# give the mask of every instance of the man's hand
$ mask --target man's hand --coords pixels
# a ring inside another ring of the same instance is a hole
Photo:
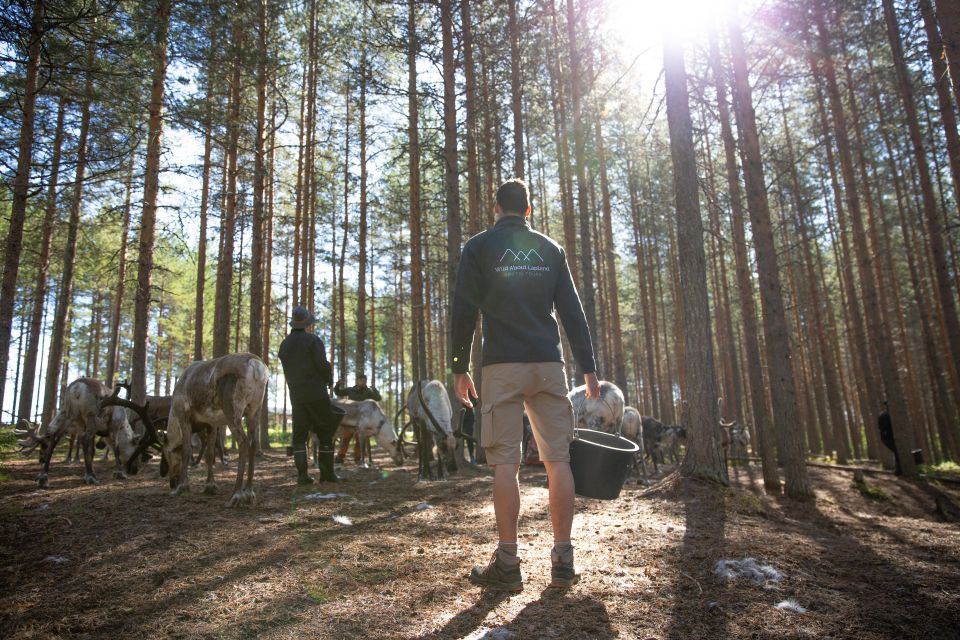
[[[586,385],[586,398],[593,400],[599,399],[600,395],[600,386],[599,381],[595,372],[587,374],[585,374],[584,378]]]
[[[477,399],[478,395],[471,376],[468,372],[461,374],[454,374],[454,389],[456,398],[460,401],[463,406],[470,408],[474,406],[470,398]]]

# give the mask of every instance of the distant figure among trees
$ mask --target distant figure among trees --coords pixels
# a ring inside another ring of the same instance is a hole
[[[356,385],[349,387],[343,387],[343,380],[338,380],[334,388],[334,393],[338,399],[345,397],[352,401],[373,400],[379,402],[383,400],[376,388],[367,385],[367,377],[363,372],[356,376]],[[354,434],[354,430],[345,430],[335,461],[340,464],[344,462],[349,443]],[[354,454],[354,460],[358,465],[362,460],[362,445],[358,436],[355,441]]]
[[[889,411],[889,406],[887,401],[883,401],[884,409],[879,415],[878,420],[878,426],[882,443],[892,452],[895,458],[895,475],[902,475],[902,470],[898,452],[896,447],[891,417]]]

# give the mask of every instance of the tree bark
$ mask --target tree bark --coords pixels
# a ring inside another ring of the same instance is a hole
[[[57,121],[52,151],[50,173],[47,191],[47,199],[44,218],[41,229],[41,243],[37,267],[37,282],[34,292],[34,304],[31,315],[29,341],[21,376],[22,382],[19,392],[19,403],[16,420],[17,424],[22,420],[31,418],[37,365],[39,354],[39,347],[47,290],[52,240],[57,217],[58,187],[61,154],[64,135],[64,125],[67,100],[62,95],[58,102]],[[128,206],[129,204],[129,179],[128,181]]]
[[[773,234],[759,139],[747,66],[746,54],[739,25],[735,18],[728,23],[734,74],[735,115],[740,136],[741,158],[743,166],[759,280],[775,428],[778,438],[778,451],[783,461],[786,479],[786,494],[793,499],[805,500],[814,498],[807,474],[803,444],[803,433],[798,427],[796,393],[782,292],[778,274],[779,270]]]
[[[574,142],[574,151],[576,166],[577,198],[579,211],[582,281],[579,289],[591,336],[597,337],[596,308],[594,286],[593,264],[590,258],[591,245],[590,218],[588,199],[588,185],[586,180],[585,139],[582,110],[583,84],[582,70],[577,32],[577,16],[574,6],[574,0],[567,0],[567,30],[571,70],[570,77],[572,88],[571,95],[573,110]]]
[[[750,267],[747,254],[742,196],[736,158],[736,145],[732,130],[726,95],[726,86],[716,37],[712,35],[710,43],[714,77],[718,99],[718,111],[725,154],[725,165],[730,202],[735,266],[743,327],[743,340],[752,419],[757,438],[755,449],[760,453],[765,490],[769,493],[780,494],[781,486],[777,466],[772,424],[766,398],[766,387],[764,383],[755,301]]]
[[[440,0],[443,47],[443,76],[444,94],[443,101],[444,123],[444,174],[447,244],[446,276],[447,290],[452,293],[456,284],[456,274],[460,259],[462,242],[461,227],[459,183],[459,166],[457,147],[457,132],[455,66],[455,54],[453,38],[453,23],[452,0]],[[519,126],[520,116],[515,110],[514,116],[515,126]],[[519,108],[519,95],[514,97],[515,109]],[[515,13],[515,1],[511,0],[511,16]],[[446,363],[447,353],[441,353],[442,362]],[[443,365],[440,370],[446,370],[447,366]],[[520,54],[514,49],[515,56]],[[518,61],[513,65],[518,68]]]
[[[81,217],[87,160],[87,147],[91,118],[91,109],[93,98],[93,65],[95,53],[94,45],[89,45],[86,59],[87,67],[83,102],[81,108],[81,120],[76,153],[76,166],[67,237],[63,255],[63,267],[48,356],[47,377],[45,383],[43,411],[40,422],[45,428],[52,418],[56,407],[60,368],[64,358],[65,343],[68,339],[68,320],[71,310],[77,241]]]
[[[943,237],[944,231],[942,221],[936,205],[925,149],[920,129],[912,87],[906,66],[902,44],[892,0],[883,0],[883,8],[889,42],[891,47],[901,101],[904,109],[910,138],[914,153],[914,162],[920,183],[923,209],[934,267],[936,300],[942,310],[947,339],[946,348],[950,354],[948,362],[954,369],[955,376],[960,373],[960,321],[957,314],[957,307],[946,257]],[[950,3],[942,4],[944,8],[940,13],[960,16],[960,9],[946,8]],[[898,424],[896,415],[891,413],[894,424]],[[957,69],[951,60],[951,72]],[[911,458],[908,462],[912,468],[912,456],[907,456]],[[901,431],[906,422],[900,422]],[[905,462],[901,454],[901,463]]]
[[[716,398],[717,392],[714,369],[702,220],[699,207],[698,180],[682,46],[675,40],[668,40],[664,46],[664,73],[667,113],[673,169],[677,223],[678,249],[685,256],[680,265],[683,301],[686,368],[691,382],[686,389],[687,410],[682,419],[687,428],[687,450],[681,468],[681,474],[688,477],[702,477],[725,484],[729,481],[721,449]]]
[[[524,148],[522,102],[522,87],[520,57],[520,32],[517,17],[517,0],[508,0],[508,28],[510,41],[511,63],[511,105],[513,120],[514,154],[514,177],[525,179],[524,160]]]
[[[242,65],[239,52],[243,50],[246,28],[239,16],[234,18],[233,37],[236,49],[230,83],[229,112],[227,128],[226,171],[226,189],[223,222],[221,230],[222,246],[217,265],[215,312],[213,331],[213,358],[220,357],[227,354],[230,349],[231,304],[234,273],[234,238],[237,222],[238,154],[240,128]]]
[[[414,381],[424,380],[427,376],[424,305],[423,264],[420,191],[420,149],[418,125],[419,115],[419,103],[417,89],[417,73],[416,62],[419,45],[416,30],[416,0],[409,0],[408,9],[408,49],[407,53],[408,73],[408,128],[409,150],[409,195],[410,217],[409,221],[411,261],[411,350]]]
[[[936,0],[936,14],[942,36],[944,55],[948,64],[949,74],[956,101],[960,106],[960,5],[953,0]]]
[[[45,7],[44,0],[34,0],[27,51],[28,55],[22,102],[22,118],[18,144],[17,170],[13,182],[13,200],[11,206],[9,227],[5,245],[3,278],[0,282],[0,407],[2,407],[5,392],[17,283],[21,258],[22,244],[31,169],[39,69],[41,60],[41,41],[45,31],[44,22]]]
[[[365,372],[367,349],[367,291],[367,226],[368,204],[367,181],[368,177],[367,164],[367,144],[366,101],[368,76],[365,34],[362,45],[360,68],[360,92],[358,108],[359,113],[360,201],[358,227],[358,242],[359,248],[356,323],[355,371],[358,375]],[[373,382],[373,374],[376,367],[375,361],[371,358],[371,386]],[[366,5],[364,5],[364,25],[366,22]],[[371,287],[373,282],[371,277]]]

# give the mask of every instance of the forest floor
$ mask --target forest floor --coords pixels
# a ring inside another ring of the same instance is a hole
[[[807,504],[763,496],[758,469],[736,469],[731,489],[672,478],[652,488],[629,484],[616,502],[578,499],[574,538],[583,581],[565,593],[548,589],[550,536],[544,472],[539,466],[522,469],[521,545],[526,590],[516,595],[485,594],[465,580],[471,565],[486,562],[495,542],[489,473],[469,471],[447,481],[416,483],[416,466],[397,468],[378,457],[379,469],[344,468],[342,484],[296,488],[291,459],[269,452],[256,471],[257,506],[238,509],[224,508],[234,469],[217,469],[220,495],[170,496],[153,463],[142,474],[124,481],[111,479],[112,462],[96,464],[102,486],[82,485],[82,464],[64,464],[58,451],[47,491],[35,488],[37,462],[3,454],[0,493],[0,637],[23,638],[596,638],[956,638],[960,627],[960,528],[933,515],[938,502],[949,513],[960,500],[957,486],[899,481],[892,476],[867,475],[870,498],[853,485],[851,472],[810,468],[817,501]],[[786,577],[765,587],[716,577],[716,561],[748,557],[773,565]],[[807,610],[806,614],[777,609],[774,605],[790,597]],[[324,502],[304,499],[309,492],[346,494]],[[202,488],[202,469],[193,474],[194,490]]]

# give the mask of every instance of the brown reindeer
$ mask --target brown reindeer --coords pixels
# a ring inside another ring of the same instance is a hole
[[[239,455],[236,485],[227,507],[253,503],[255,499],[252,483],[257,444],[258,417],[266,389],[268,370],[259,357],[249,353],[237,353],[210,360],[194,362],[182,373],[174,389],[167,427],[160,475],[168,475],[173,496],[190,491],[188,473],[192,450],[192,436],[194,429],[206,428],[216,429],[222,425],[228,426],[238,441]],[[216,493],[213,470],[215,448],[207,446],[205,453],[207,476],[204,493]],[[242,428],[245,417],[246,429]],[[216,438],[215,433],[207,437]]]
[[[79,378],[67,386],[59,411],[41,435],[35,426],[17,430],[16,434],[22,438],[19,442],[22,451],[27,452],[40,447],[40,460],[42,467],[37,479],[38,487],[47,487],[50,461],[57,444],[64,435],[77,436],[84,456],[85,468],[84,482],[88,484],[100,484],[92,468],[94,441],[97,436],[103,437],[114,453],[116,467],[113,473],[115,478],[124,479],[127,473],[135,474],[149,457],[140,446],[143,436],[142,432],[135,432],[131,426],[124,408],[116,406],[105,406],[102,402],[110,396],[109,390],[101,381],[89,378]]]

